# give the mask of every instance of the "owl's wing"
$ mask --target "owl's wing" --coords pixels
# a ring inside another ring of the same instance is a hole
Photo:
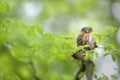
[[[83,45],[83,39],[82,39],[84,35],[83,33],[82,33],[78,35],[77,40],[77,46]]]
[[[92,49],[96,48],[96,44],[93,36],[89,36],[89,41],[88,42],[90,49]]]

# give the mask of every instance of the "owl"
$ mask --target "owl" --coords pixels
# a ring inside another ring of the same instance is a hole
[[[77,46],[83,46],[87,44],[88,44],[90,48],[94,48],[95,47],[95,43],[94,38],[91,34],[93,31],[94,30],[90,27],[84,27],[81,29],[81,33],[78,35],[77,40]]]

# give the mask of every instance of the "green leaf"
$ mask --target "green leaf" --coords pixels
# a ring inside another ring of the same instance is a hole
[[[9,11],[10,9],[10,8],[6,1],[4,1],[4,2],[6,6],[6,10]]]
[[[43,30],[40,26],[36,26],[35,29],[39,34],[43,34]]]
[[[109,55],[111,53],[105,53],[103,56],[105,57]]]
[[[117,79],[117,76],[115,75],[111,75],[111,78],[115,80]]]
[[[79,77],[84,77],[85,76],[85,72],[84,72],[80,74]]]
[[[2,1],[0,1],[0,12],[3,12],[4,10],[9,11],[10,9],[10,8],[6,1],[4,0]]]
[[[103,80],[101,77],[96,80]]]
[[[112,54],[111,56],[113,61],[115,62],[116,60],[116,55]]]
[[[110,80],[108,76],[104,75],[102,79],[103,80]]]
[[[94,78],[97,79],[98,78],[97,74],[94,74]]]

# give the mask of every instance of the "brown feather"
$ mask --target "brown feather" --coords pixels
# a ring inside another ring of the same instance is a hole
[[[78,35],[77,40],[77,46],[80,46],[88,44],[88,40],[89,40],[90,33],[82,33]]]

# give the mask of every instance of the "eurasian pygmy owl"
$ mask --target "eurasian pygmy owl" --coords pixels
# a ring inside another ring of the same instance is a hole
[[[91,32],[94,30],[90,27],[84,27],[81,29],[81,33],[78,35],[77,40],[77,46],[83,46],[87,44],[91,47],[89,48],[94,48],[95,46],[94,38],[91,34]]]

